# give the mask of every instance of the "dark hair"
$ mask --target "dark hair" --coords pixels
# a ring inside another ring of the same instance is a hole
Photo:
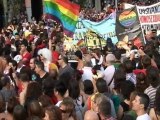
[[[99,93],[104,93],[108,91],[108,87],[106,82],[103,78],[99,78],[96,82],[96,87]]]
[[[63,56],[61,55],[62,58],[65,63],[68,64],[68,57],[67,56]]]
[[[118,92],[120,88],[120,83],[126,80],[126,76],[125,72],[119,69],[115,71],[114,76],[114,83],[115,85],[114,87]]]
[[[27,88],[25,100],[27,101],[25,101],[27,105],[27,103],[28,103],[32,100],[38,100],[38,99],[42,94],[42,89],[39,83],[35,82],[30,82],[32,83],[29,83]]]
[[[143,93],[137,93],[137,96],[141,97],[140,98],[140,104],[143,104],[144,106],[144,110],[148,110],[147,109],[149,105],[150,100],[148,96],[149,95],[147,95]]]
[[[117,51],[113,51],[115,52],[113,53],[116,59],[119,60],[121,59],[121,54],[120,50],[115,50]]]
[[[127,80],[128,81],[121,82],[120,89],[121,90],[121,94],[122,94],[124,99],[130,100],[130,94],[135,90],[135,86],[134,85],[131,81]]]
[[[77,80],[73,79],[71,81],[70,79],[69,88],[69,96],[74,99],[78,99],[79,95],[80,95],[80,91],[79,82]]]
[[[45,108],[51,105],[52,105],[52,101],[50,97],[46,95],[41,95],[38,99],[38,100],[41,104],[43,108]]]
[[[8,63],[11,61],[11,57],[9,55],[5,55],[4,58],[7,62]]]
[[[0,83],[2,86],[3,87],[5,87],[9,82],[10,84],[10,78],[7,76],[5,76],[1,78]]]
[[[33,116],[37,116],[41,118],[43,118],[45,116],[44,113],[42,106],[41,106],[37,100],[34,100],[32,101],[28,104],[27,109],[29,117]]]
[[[80,59],[82,59],[82,52],[78,50],[75,52],[75,55]]]
[[[59,80],[58,82],[57,80],[57,82],[54,89],[56,91],[62,96],[64,96],[67,90],[67,89],[63,82]]]
[[[17,62],[15,60],[11,60],[10,63],[12,63],[13,66],[16,67],[17,70]]]
[[[106,99],[102,99],[102,100],[98,106],[99,110],[99,113],[103,115],[105,117],[111,116],[111,106],[110,102]]]
[[[136,86],[136,91],[139,92],[144,93],[144,91],[148,86],[148,84],[146,80],[146,75],[145,74],[141,72],[142,73],[138,73],[136,76],[136,81],[137,79]]]
[[[150,66],[151,66],[151,59],[148,55],[144,55],[141,60],[143,67],[146,68]]]
[[[35,65],[42,70],[44,70],[44,63],[40,61],[36,61],[38,62],[35,62]]]
[[[23,106],[22,105],[18,105],[14,107],[13,114],[13,120],[27,120],[27,113]]]
[[[4,48],[4,55],[8,55],[6,56],[10,55],[11,51],[11,45],[10,44],[6,44]]]
[[[153,67],[148,67],[146,71],[147,79],[148,83],[151,84],[152,87],[157,88],[155,87],[159,86],[160,81],[159,74],[159,70],[157,68]]]
[[[94,89],[93,84],[91,81],[92,80],[85,80],[84,82],[83,80],[84,90],[85,94],[92,95],[94,93]]]
[[[66,72],[64,73],[63,74],[59,76],[59,81],[63,82],[63,83],[68,90],[70,82],[72,79],[72,75],[68,72]]]
[[[12,114],[15,106],[18,105],[18,101],[15,96],[14,96],[10,98],[8,102],[7,109],[7,111],[11,114]]]
[[[51,97],[53,96],[54,90],[53,92],[56,80],[55,82],[55,79],[54,81],[52,77],[47,77],[46,79],[42,81],[42,85],[43,93]]]
[[[160,115],[160,87],[159,87],[156,92],[155,101],[154,106],[156,114]]]
[[[131,60],[128,60],[124,61],[124,65],[123,63],[125,70],[125,72],[128,73],[132,73],[133,69],[134,68]]]
[[[30,81],[32,78],[32,70],[29,68],[31,67],[25,66],[21,68],[23,69],[20,70],[20,74],[21,72],[23,75],[23,73],[28,75]]]
[[[79,82],[80,81],[82,77],[83,71],[79,70],[74,70],[74,74],[73,72],[74,76],[73,74],[73,79],[77,80]]]
[[[29,81],[29,77],[27,73],[21,73],[21,71],[19,75],[18,75],[20,80],[24,82],[28,82]]]
[[[23,39],[21,43],[21,45],[25,45],[23,46],[28,47],[28,41],[25,39]]]
[[[69,72],[65,72],[67,73],[63,73],[59,78],[59,82],[60,80],[65,86],[67,90],[68,88],[69,92],[69,96],[74,99],[77,99],[79,97],[80,93],[79,82],[77,80],[77,76],[74,76],[69,73]]]

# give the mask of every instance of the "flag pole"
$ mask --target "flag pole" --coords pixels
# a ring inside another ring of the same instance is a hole
[[[118,2],[119,1],[115,0],[115,6],[116,12],[118,9]]]

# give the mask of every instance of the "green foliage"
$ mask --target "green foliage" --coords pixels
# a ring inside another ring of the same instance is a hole
[[[77,0],[70,0],[78,4],[82,7],[84,7],[85,3],[87,0],[78,0],[78,3]]]
[[[87,0],[78,0],[78,4],[82,7],[84,7],[85,4]]]

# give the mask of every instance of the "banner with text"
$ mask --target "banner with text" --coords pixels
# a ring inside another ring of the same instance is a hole
[[[116,34],[119,40],[123,40],[125,39],[126,41],[131,40],[133,40],[135,45],[139,47],[140,46],[145,43],[144,42],[142,31],[140,24],[138,15],[136,7],[132,7],[131,9],[126,9],[123,11],[119,11],[117,12],[116,21]]]
[[[146,31],[151,31],[149,30],[155,29],[159,31],[160,31],[160,2],[157,3],[149,6],[137,6],[137,10],[138,12],[139,18],[141,25],[142,29]],[[125,3],[124,7],[126,8],[124,9],[130,8],[135,6],[130,4]]]
[[[113,43],[117,43],[118,41],[115,31],[115,27],[116,17],[115,13],[113,13],[111,14],[103,20],[99,22],[93,22],[89,20],[83,20],[85,19],[81,20],[81,21],[85,28],[87,28],[87,29],[92,31],[96,33],[101,37],[106,40],[108,39],[106,38],[111,38]]]

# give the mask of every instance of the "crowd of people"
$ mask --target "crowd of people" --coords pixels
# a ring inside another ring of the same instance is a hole
[[[0,33],[0,120],[156,120],[160,119],[160,68],[160,39],[157,34],[157,30],[154,29],[146,34],[145,37],[146,44],[139,47],[135,46],[133,41],[119,41],[115,46],[110,38],[107,39],[106,44],[103,50],[96,48],[88,50],[86,49],[75,48],[72,52],[76,61],[70,61],[67,55],[69,51],[64,49],[63,42],[65,38],[63,34],[63,29],[61,25],[53,21],[48,22],[48,21],[44,19],[37,24],[33,17],[32,22],[28,22],[25,15],[21,14],[21,19],[19,20],[15,19],[7,26],[2,29]],[[108,14],[103,11],[101,15],[93,16],[97,13],[90,14],[84,9],[80,14],[85,18],[91,19],[94,21],[98,21],[104,18]]]

